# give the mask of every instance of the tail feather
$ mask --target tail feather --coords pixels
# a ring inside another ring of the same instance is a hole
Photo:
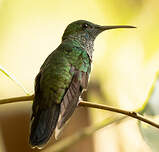
[[[53,132],[56,127],[57,122],[58,120],[60,109],[60,104],[55,104],[51,107],[46,109],[39,109],[35,117],[33,117],[33,120],[31,124],[30,142],[30,144],[33,148],[36,147],[40,148],[44,146],[43,145],[47,143],[51,136]]]

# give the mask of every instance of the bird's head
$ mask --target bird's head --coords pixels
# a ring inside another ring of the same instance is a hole
[[[106,30],[121,28],[136,28],[133,26],[122,25],[114,26],[102,26],[92,23],[88,21],[83,20],[80,20],[73,22],[67,26],[67,27],[64,32],[62,39],[63,40],[68,39],[66,38],[71,38],[76,39],[76,38],[80,40],[80,39],[87,42],[90,40],[91,40],[95,41],[94,40],[97,36],[97,35]]]

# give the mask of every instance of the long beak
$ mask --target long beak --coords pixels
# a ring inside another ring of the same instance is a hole
[[[121,28],[137,28],[135,26],[123,25],[118,25],[116,26],[99,26],[99,27],[102,31],[107,30]]]

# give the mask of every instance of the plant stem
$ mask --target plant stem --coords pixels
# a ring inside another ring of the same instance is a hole
[[[83,101],[80,101],[78,106],[93,108],[104,110],[106,110],[122,114],[126,115],[130,117],[132,117],[139,120],[151,125],[152,126],[157,127],[155,128],[159,128],[159,124],[156,123],[150,120],[149,120],[141,115],[137,113],[138,111],[137,109],[137,112],[131,111],[124,110],[117,108],[116,108],[109,106],[95,103]],[[12,103],[16,102],[27,101],[33,100],[34,96],[35,95],[30,95],[32,96],[25,96],[12,98],[4,99],[0,100],[0,104]]]
[[[144,122],[151,125],[151,126],[155,126],[153,127],[159,128],[159,124],[156,123],[150,120],[149,120],[136,112],[132,111],[123,110],[118,108],[115,108],[110,106],[99,104],[94,103],[90,102],[82,101],[79,103],[79,107],[80,106],[86,107],[99,109],[106,110],[122,114],[129,116]]]
[[[32,95],[28,96],[24,96],[11,98],[3,99],[0,100],[0,104],[4,104],[17,102],[28,101],[33,100],[34,96],[35,95]]]

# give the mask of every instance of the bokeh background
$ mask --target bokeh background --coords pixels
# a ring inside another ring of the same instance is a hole
[[[155,74],[159,67],[159,8],[159,1],[153,0],[80,0],[81,1],[73,0],[17,0],[0,0],[0,65],[15,76],[18,81],[27,89],[31,95],[34,91],[34,79],[41,65],[49,54],[60,44],[62,35],[65,28],[70,22],[80,19],[88,20],[101,25],[132,25],[137,26],[137,29],[122,29],[106,31],[97,37],[94,47],[95,49],[93,60],[93,66],[87,95],[86,96],[87,100],[95,102],[114,106],[129,110],[132,110],[143,105]],[[103,128],[92,136],[85,139],[70,147],[68,151],[98,152],[138,152],[142,151],[147,152],[152,152],[151,148],[147,145],[140,133],[136,120],[127,119],[117,124]],[[32,151],[29,147],[28,143],[29,125],[29,121],[31,113],[31,102],[9,104],[0,106],[0,151],[5,152],[21,151],[26,152]],[[113,113],[98,110],[82,108],[78,108],[72,118],[65,131],[65,136],[69,136],[78,131],[84,127],[89,126],[102,120],[111,115]],[[24,91],[16,85],[4,75],[0,72],[0,99],[25,95]],[[53,138],[50,145],[54,143]]]

